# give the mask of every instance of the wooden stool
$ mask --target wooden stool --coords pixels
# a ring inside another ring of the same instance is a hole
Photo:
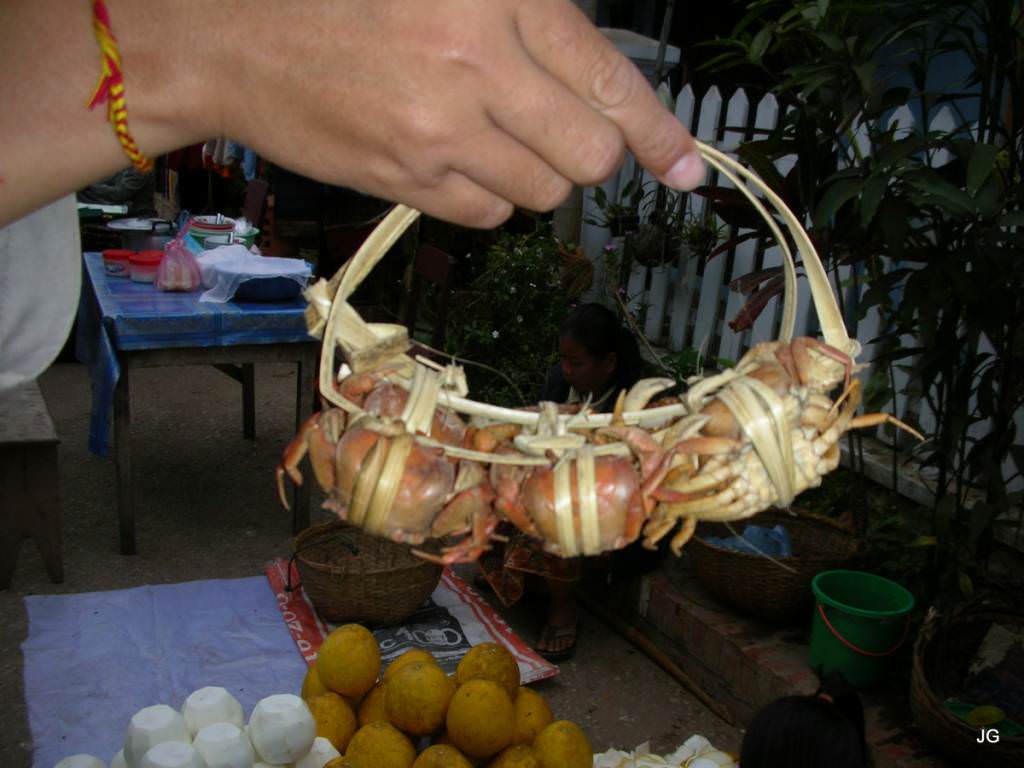
[[[0,393],[0,589],[8,589],[14,572],[21,540],[32,537],[41,551],[51,582],[63,582],[62,539],[62,514],[58,491],[58,437],[38,384],[34,381]]]

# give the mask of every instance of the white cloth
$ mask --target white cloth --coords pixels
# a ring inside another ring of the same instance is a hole
[[[50,365],[62,348],[72,325],[79,299],[81,282],[81,249],[75,197],[70,195],[0,229],[0,392],[23,382],[34,379]]]
[[[200,302],[224,303],[231,300],[242,283],[249,279],[281,277],[289,279],[305,287],[312,275],[312,267],[302,259],[261,256],[252,252],[242,245],[226,245],[209,250],[197,255],[203,286],[209,289],[200,296]]]

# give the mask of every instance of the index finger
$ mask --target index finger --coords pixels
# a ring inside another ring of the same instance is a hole
[[[637,161],[668,186],[679,189],[691,189],[704,181],[705,169],[691,133],[661,104],[652,88],[640,72],[583,14],[577,7],[565,0],[530,0],[517,7],[516,23],[523,45],[532,58],[553,76],[562,81],[578,96],[617,125]]]

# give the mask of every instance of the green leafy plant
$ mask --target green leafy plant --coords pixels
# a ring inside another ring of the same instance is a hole
[[[875,0],[852,2],[757,0],[729,39],[718,43],[717,67],[758,67],[787,112],[776,130],[741,147],[740,154],[813,225],[811,234],[829,267],[853,266],[853,288],[868,285],[854,313],[877,309],[884,323],[867,405],[875,409],[893,397],[897,366],[910,378],[904,392],[928,405],[938,420],[919,456],[934,477],[936,489],[930,524],[938,545],[930,549],[930,593],[969,593],[979,577],[984,579],[997,525],[1012,525],[1015,500],[1007,492],[1009,458],[1024,469],[1024,448],[1018,445],[1014,419],[1024,400],[1024,218],[1024,100],[1022,70],[1024,31],[1019,4],[996,0]],[[776,274],[749,275],[741,286],[752,294],[738,321],[748,326],[779,287]],[[959,86],[933,90],[929,78],[937,62],[952,55],[967,63],[969,74]],[[728,189],[704,190],[718,214],[727,222],[738,206]],[[916,126],[890,127],[888,118],[899,105],[917,109]],[[932,115],[945,104],[957,118],[941,130],[930,129]],[[773,164],[787,154],[797,158],[792,171],[783,179]]]
[[[554,237],[548,224],[538,222],[536,231],[524,235],[500,234],[496,243],[486,251],[484,268],[473,280],[468,290],[458,296],[450,313],[446,341],[447,352],[483,365],[466,365],[472,397],[498,405],[519,406],[535,403],[547,371],[557,358],[557,340],[560,325],[570,309],[570,296],[565,279],[565,266],[574,250]]]
[[[630,180],[622,189],[616,202],[610,199],[602,187],[595,187],[592,198],[600,213],[597,217],[583,217],[586,223],[596,226],[609,229],[613,237],[622,237],[639,228],[641,204],[650,193],[638,179]]]

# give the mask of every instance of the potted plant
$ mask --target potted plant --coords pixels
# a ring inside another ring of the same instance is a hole
[[[466,372],[474,398],[500,405],[516,407],[534,403],[547,371],[556,360],[558,329],[578,291],[587,287],[586,281],[580,281],[580,257],[574,248],[560,241],[545,222],[538,219],[534,230],[525,234],[513,234],[503,230],[485,253],[483,267],[450,311],[445,350],[467,361]]]

